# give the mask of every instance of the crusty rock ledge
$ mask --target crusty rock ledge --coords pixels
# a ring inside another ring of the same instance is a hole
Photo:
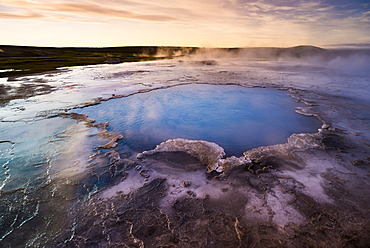
[[[294,134],[289,137],[287,143],[256,148],[245,152],[242,157],[230,156],[232,157],[222,158],[226,155],[223,148],[218,145],[218,144],[202,140],[192,140],[177,138],[179,139],[171,139],[161,143],[152,150],[142,152],[137,155],[137,159],[142,159],[153,154],[163,152],[184,152],[200,160],[203,164],[207,166],[207,173],[214,171],[221,173],[225,172],[235,167],[244,166],[250,167],[254,162],[263,160],[270,156],[276,156],[278,155],[286,157],[295,150],[315,148],[319,148],[323,147],[322,140],[322,132],[313,134],[306,133],[298,134]]]

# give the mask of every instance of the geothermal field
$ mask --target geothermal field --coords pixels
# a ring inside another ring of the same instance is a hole
[[[0,247],[370,247],[370,54],[369,50],[329,50],[312,47],[296,47],[291,49],[203,49],[175,53],[168,59],[139,62],[62,67],[52,71],[0,78],[0,212]]]

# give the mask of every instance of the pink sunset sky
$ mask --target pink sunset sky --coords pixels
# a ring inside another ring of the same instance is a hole
[[[233,47],[262,46],[277,46],[284,47],[305,44],[321,46],[340,44],[352,44],[365,45],[370,44],[370,2],[366,0],[345,1],[341,0],[299,0],[295,1],[281,0],[214,0],[210,1],[188,0],[173,0],[169,1],[161,0],[152,1],[146,0],[72,0],[0,0],[0,45],[67,46],[91,46],[95,47],[147,45],[170,46]]]

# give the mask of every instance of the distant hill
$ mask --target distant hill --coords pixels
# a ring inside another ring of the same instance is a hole
[[[0,45],[0,77],[7,77],[25,75],[54,70],[59,67],[100,64],[105,63],[116,63],[127,62],[148,61],[192,54],[204,54],[211,55],[218,51],[232,55],[255,59],[304,59],[311,57],[319,56],[323,59],[328,60],[332,59],[338,56],[346,57],[354,53],[363,53],[370,55],[370,49],[355,50],[351,49],[324,49],[319,47],[304,45],[287,48],[265,47],[239,48],[208,48],[186,47],[154,46],[111,47],[95,48],[63,47],[42,47],[22,46]]]
[[[328,51],[324,49],[319,47],[313,46],[305,46],[301,45],[303,46],[297,46],[289,48],[287,48],[284,50],[282,52],[283,55],[287,56],[298,57],[296,58],[311,56],[322,55],[326,53]]]
[[[145,46],[119,47],[110,47],[94,48],[86,47],[88,48],[74,47],[44,47],[22,46],[0,45],[0,57],[34,57],[57,56],[61,56],[67,54],[72,53],[76,55],[85,55],[93,53],[104,54],[135,54],[156,55],[157,53],[165,51],[170,52],[175,52],[186,49],[183,47],[173,47]],[[197,48],[185,48],[191,50]]]
[[[125,47],[90,48],[78,48],[72,47],[66,48],[44,47],[18,46],[0,45],[0,77],[7,77],[31,74],[54,70],[59,67],[100,64],[105,63],[112,63],[131,62],[157,60],[157,59],[170,58],[176,54],[189,54],[195,52],[197,48],[187,47],[165,47],[147,46]]]

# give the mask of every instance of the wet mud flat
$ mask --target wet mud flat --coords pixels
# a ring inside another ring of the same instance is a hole
[[[8,83],[3,85],[0,79],[0,106],[4,106],[12,100],[19,99],[26,99],[33,96],[38,95],[43,95],[51,92],[56,89],[45,82],[41,80],[36,80],[24,81],[18,82],[14,77],[13,81],[13,85]],[[9,83],[13,79],[8,80]]]
[[[334,92],[328,86],[316,87],[317,80],[339,82],[345,81],[341,74],[340,79],[318,73],[300,72],[292,75],[290,70],[276,71],[261,64],[249,64],[238,67],[234,64],[207,64],[196,70],[185,62],[168,61],[148,65],[140,64],[127,68],[116,67],[104,75],[99,67],[99,73],[93,68],[84,69],[83,75],[91,73],[95,79],[106,80],[119,71],[119,87],[114,82],[101,93],[102,86],[96,85],[97,91],[91,92],[85,86],[63,87],[79,82],[72,72],[63,82],[63,74],[57,79],[63,83],[56,91],[67,95],[52,94],[36,97],[34,102],[11,103],[9,109],[24,105],[22,116],[13,114],[1,119],[5,130],[12,130],[9,121],[16,124],[25,117],[29,123],[61,123],[64,119],[71,130],[56,133],[51,140],[60,142],[69,141],[65,146],[68,152],[52,153],[59,160],[47,162],[49,170],[44,182],[40,176],[41,187],[34,190],[28,186],[5,186],[1,192],[1,198],[12,204],[12,209],[2,208],[8,219],[1,222],[3,232],[1,244],[6,247],[230,247],[369,247],[370,201],[368,194],[369,178],[369,139],[367,109],[368,103],[359,97],[348,96],[346,85]],[[317,116],[324,124],[317,133],[291,135],[286,143],[262,147],[245,151],[242,157],[224,157],[220,147],[200,141],[174,140],[163,143],[156,148],[139,154],[128,149],[122,142],[124,138],[118,133],[107,132],[110,123],[96,123],[86,116],[72,115],[60,110],[97,103],[127,94],[136,93],[182,84],[191,83],[229,84],[280,89],[288,92],[306,106],[296,110],[302,114]],[[59,98],[64,98],[56,106],[47,106],[33,114],[29,112],[32,104]],[[2,145],[18,148],[20,142],[10,137]],[[30,210],[31,215],[23,217],[17,210],[17,205]],[[14,240],[21,232],[23,240]],[[87,99],[91,96],[101,97],[95,100]],[[126,91],[128,84],[136,86]],[[11,161],[7,165],[11,170],[13,165]],[[260,74],[254,72],[259,65]],[[351,88],[349,93],[353,94],[357,91]],[[3,114],[9,110],[5,106]],[[81,145],[83,141],[91,145]],[[57,145],[57,151],[63,150]],[[303,78],[306,83],[301,85]]]

